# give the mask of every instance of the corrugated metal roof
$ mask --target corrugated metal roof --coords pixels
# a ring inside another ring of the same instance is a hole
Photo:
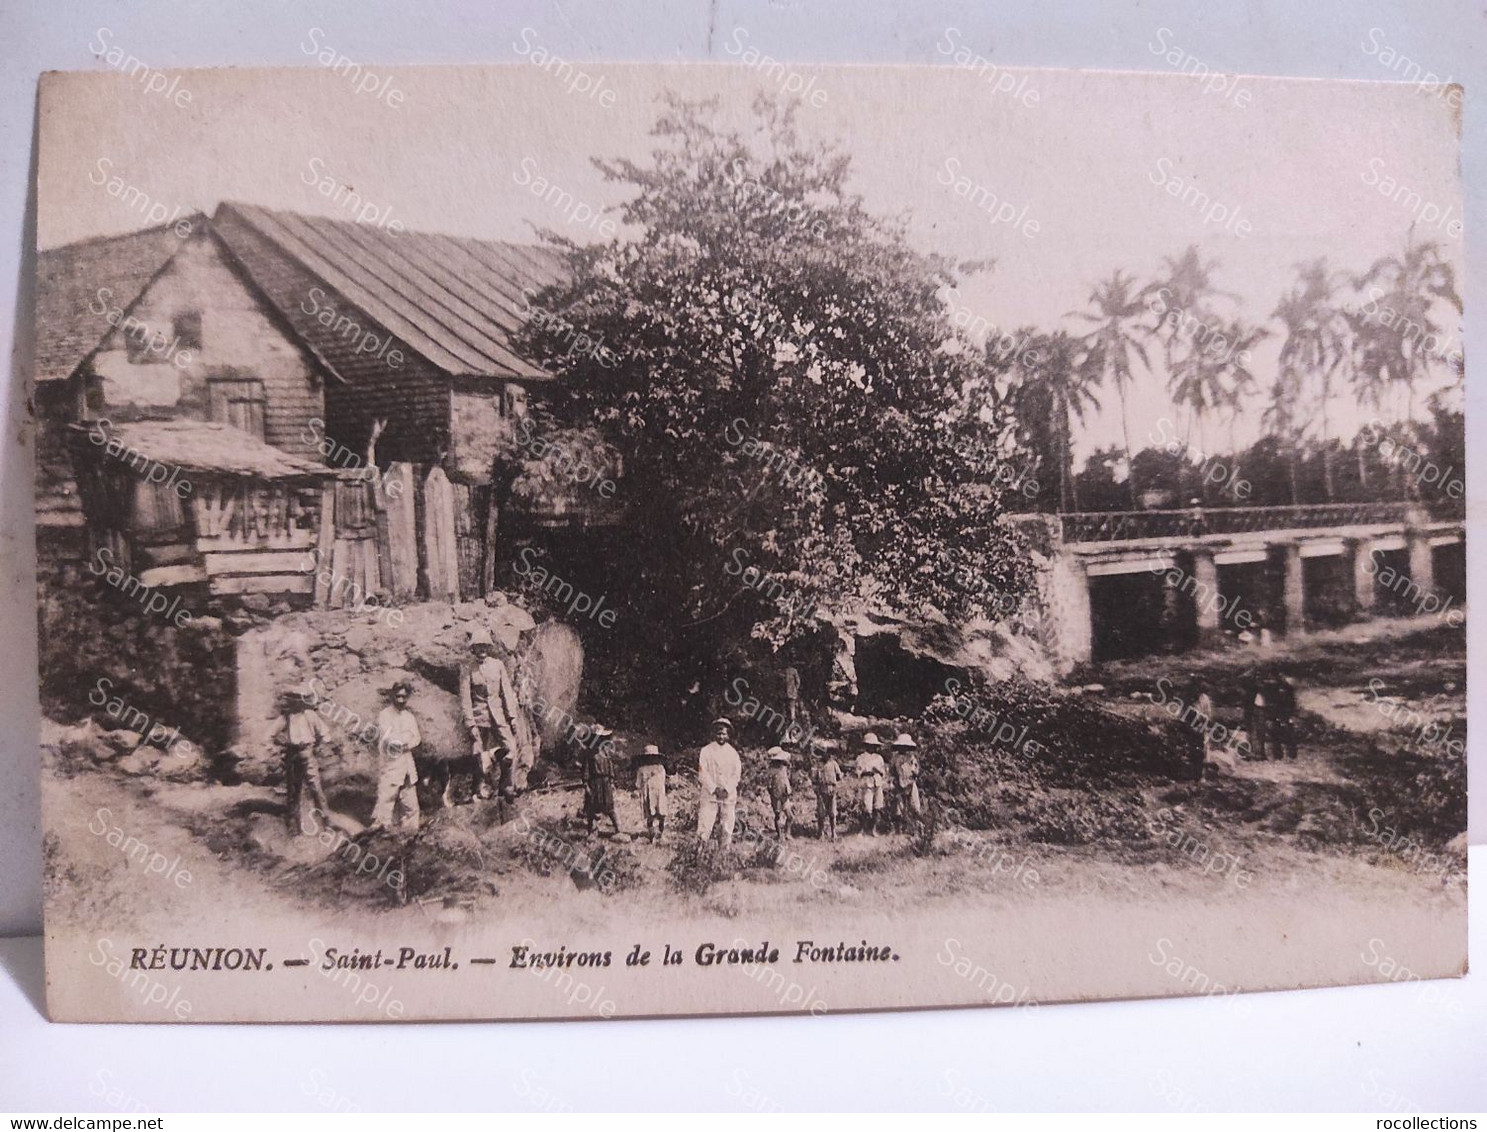
[[[117,237],[96,238],[38,252],[36,332],[36,381],[57,381],[69,377],[114,327],[107,317],[130,307],[183,243],[175,228],[184,221]],[[184,219],[194,232],[205,218],[195,215]]]
[[[510,337],[524,322],[522,288],[538,290],[561,279],[563,267],[558,254],[539,247],[413,232],[393,232],[371,225],[224,201],[216,213],[247,224],[397,338],[438,367],[455,376],[496,376],[540,379],[549,375],[511,350]],[[218,235],[232,245],[231,223],[217,225]]]

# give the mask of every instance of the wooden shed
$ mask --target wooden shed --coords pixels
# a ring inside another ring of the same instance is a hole
[[[361,477],[285,453],[250,434],[227,425],[186,419],[74,426],[70,433],[71,451],[87,523],[90,558],[133,575],[141,585],[152,587],[204,584],[212,595],[304,595],[327,605],[327,592],[317,593],[317,576],[332,569],[366,593],[378,591],[376,525],[369,501],[370,485]]]

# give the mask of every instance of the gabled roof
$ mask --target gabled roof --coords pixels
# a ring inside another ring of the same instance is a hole
[[[512,351],[510,337],[526,321],[523,289],[534,292],[562,279],[563,265],[557,254],[542,247],[402,231],[224,201],[213,218],[214,231],[253,276],[263,256],[243,236],[239,225],[246,225],[282,254],[298,263],[429,362],[453,376],[543,378],[548,374]]]
[[[127,310],[182,245],[177,229],[188,221],[192,233],[205,218],[195,215],[164,226],[120,236],[96,238],[39,252],[37,274],[36,351],[36,381],[55,381],[69,378],[114,327],[99,310],[100,302],[110,311]]]

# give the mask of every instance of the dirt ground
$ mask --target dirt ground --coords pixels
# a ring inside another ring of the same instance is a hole
[[[206,913],[226,889],[246,908],[332,910],[356,903],[393,923],[430,917],[476,921],[505,909],[545,907],[571,896],[601,919],[606,902],[624,902],[626,914],[672,919],[695,913],[750,919],[856,906],[913,915],[917,910],[999,908],[1094,898],[1119,904],[1218,904],[1258,893],[1306,889],[1360,902],[1386,898],[1421,911],[1465,907],[1464,762],[1458,799],[1449,755],[1417,745],[1383,713],[1367,690],[1371,677],[1465,733],[1465,638],[1431,623],[1394,621],[1309,638],[1265,658],[1297,676],[1303,708],[1301,758],[1294,763],[1228,761],[1196,781],[1137,774],[1084,790],[1032,782],[1002,789],[981,812],[996,816],[968,829],[931,799],[936,818],[917,834],[861,835],[852,800],[843,800],[842,836],[834,843],[815,838],[813,801],[801,773],[792,807],[799,829],[783,844],[769,836],[769,806],[760,789],[762,751],[745,749],[746,775],[733,859],[698,852],[695,837],[695,778],[683,767],[673,782],[668,842],[655,846],[642,837],[638,796],[626,788],[617,793],[624,838],[586,836],[578,787],[558,776],[511,806],[477,800],[435,812],[413,838],[359,831],[371,808],[370,783],[352,779],[330,783],[331,802],[348,830],[291,840],[283,830],[282,791],[268,786],[170,782],[70,760],[56,748],[44,748],[55,787],[48,792],[50,840],[48,878],[57,913],[72,921],[128,923],[146,898],[153,917],[171,911],[185,921]],[[1158,658],[1107,666],[1085,698],[1132,720],[1162,714],[1152,690],[1175,662]],[[102,826],[137,833],[157,854],[189,863],[195,884],[135,884],[142,866],[105,842]],[[1237,711],[1237,680],[1255,656],[1230,652],[1183,656],[1180,669],[1220,687],[1220,713]],[[1088,825],[1066,826],[1065,810],[1098,802]]]

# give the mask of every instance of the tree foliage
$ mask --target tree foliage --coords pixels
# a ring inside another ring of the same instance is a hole
[[[1030,582],[1026,554],[1014,532],[998,521],[1005,507],[994,470],[1013,455],[1013,440],[998,413],[983,355],[956,334],[939,294],[956,277],[955,265],[912,248],[903,219],[872,215],[849,187],[849,160],[838,148],[801,140],[790,108],[756,102],[754,130],[721,128],[714,103],[672,99],[652,130],[658,143],[647,164],[624,159],[596,162],[607,179],[633,190],[618,211],[622,232],[610,242],[582,247],[562,242],[571,274],[536,300],[554,316],[529,324],[523,346],[558,377],[570,418],[598,427],[624,455],[623,503],[638,535],[634,557],[613,564],[613,584],[659,624],[744,629],[777,645],[815,629],[817,613],[857,604],[955,621],[977,614],[989,593],[1023,591]],[[608,344],[610,365],[570,351],[574,332]]]

